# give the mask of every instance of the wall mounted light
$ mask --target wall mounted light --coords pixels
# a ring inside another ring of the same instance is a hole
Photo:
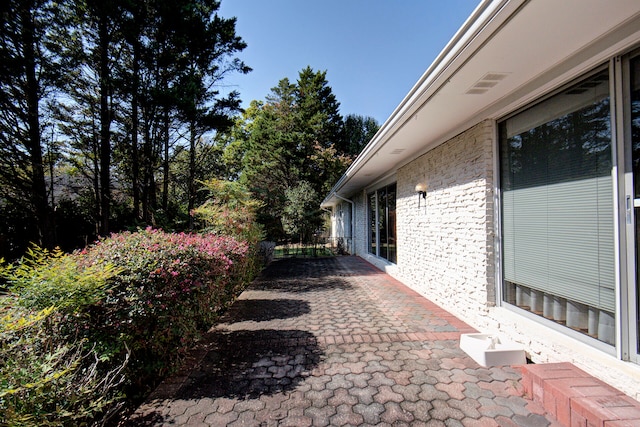
[[[426,199],[427,191],[427,185],[424,183],[419,183],[415,186],[415,190],[418,194],[418,202],[419,200],[418,207],[420,208],[421,203],[421,199]],[[426,200],[425,202],[425,209],[426,207]]]

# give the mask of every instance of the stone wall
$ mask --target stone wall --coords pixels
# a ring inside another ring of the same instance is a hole
[[[398,191],[397,208],[398,262],[399,274],[408,285],[463,318],[477,325],[488,308],[495,305],[493,199],[493,161],[494,127],[491,121],[486,120],[430,151],[398,170],[397,177]],[[414,187],[419,183],[427,183],[427,199],[419,199]]]
[[[365,192],[363,191],[353,197],[356,214],[355,221],[355,255],[364,256],[367,252],[367,242],[368,234],[366,220],[367,222],[367,204]]]
[[[640,400],[640,366],[619,360],[613,348],[599,349],[572,335],[568,329],[555,325],[546,324],[544,319],[526,315],[507,307],[497,306],[494,190],[496,186],[494,174],[495,154],[495,129],[493,121],[485,121],[478,124],[400,168],[397,172],[397,216],[398,262],[393,264],[369,254],[367,247],[367,200],[364,191],[354,196],[356,211],[356,254],[380,268],[482,332],[501,334],[525,347],[528,356],[536,363],[568,361],[635,398]],[[420,208],[415,187],[419,182],[428,183],[427,198],[420,200]]]

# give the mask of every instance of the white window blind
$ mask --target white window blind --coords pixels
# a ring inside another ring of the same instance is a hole
[[[612,178],[610,114],[607,72],[602,72],[502,123],[500,140],[503,220],[503,280],[609,312],[615,312],[615,290],[613,186]]]

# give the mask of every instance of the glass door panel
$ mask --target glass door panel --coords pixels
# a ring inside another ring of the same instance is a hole
[[[378,197],[378,224],[379,238],[380,246],[378,256],[387,259],[388,257],[388,233],[387,200],[387,195],[386,188],[377,191]]]
[[[640,354],[640,338],[637,332],[640,328],[640,286],[639,282],[640,274],[640,249],[639,245],[640,239],[640,57],[635,57],[630,62],[630,110],[632,157],[632,163],[634,187],[633,203],[635,216],[635,231],[636,275],[635,293],[636,313],[635,317],[636,327],[636,352]]]
[[[396,231],[396,183],[387,187],[388,201],[388,260],[393,263],[397,263],[397,254]]]

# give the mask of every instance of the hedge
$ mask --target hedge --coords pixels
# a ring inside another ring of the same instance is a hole
[[[20,263],[0,266],[0,274],[6,282],[8,292],[0,298],[0,425],[65,425],[103,421],[120,411],[124,404],[144,396],[157,381],[177,367],[190,347],[253,278],[259,267],[255,251],[249,244],[227,237],[208,234],[167,233],[149,228],[145,230],[115,234],[71,255],[33,248]]]

